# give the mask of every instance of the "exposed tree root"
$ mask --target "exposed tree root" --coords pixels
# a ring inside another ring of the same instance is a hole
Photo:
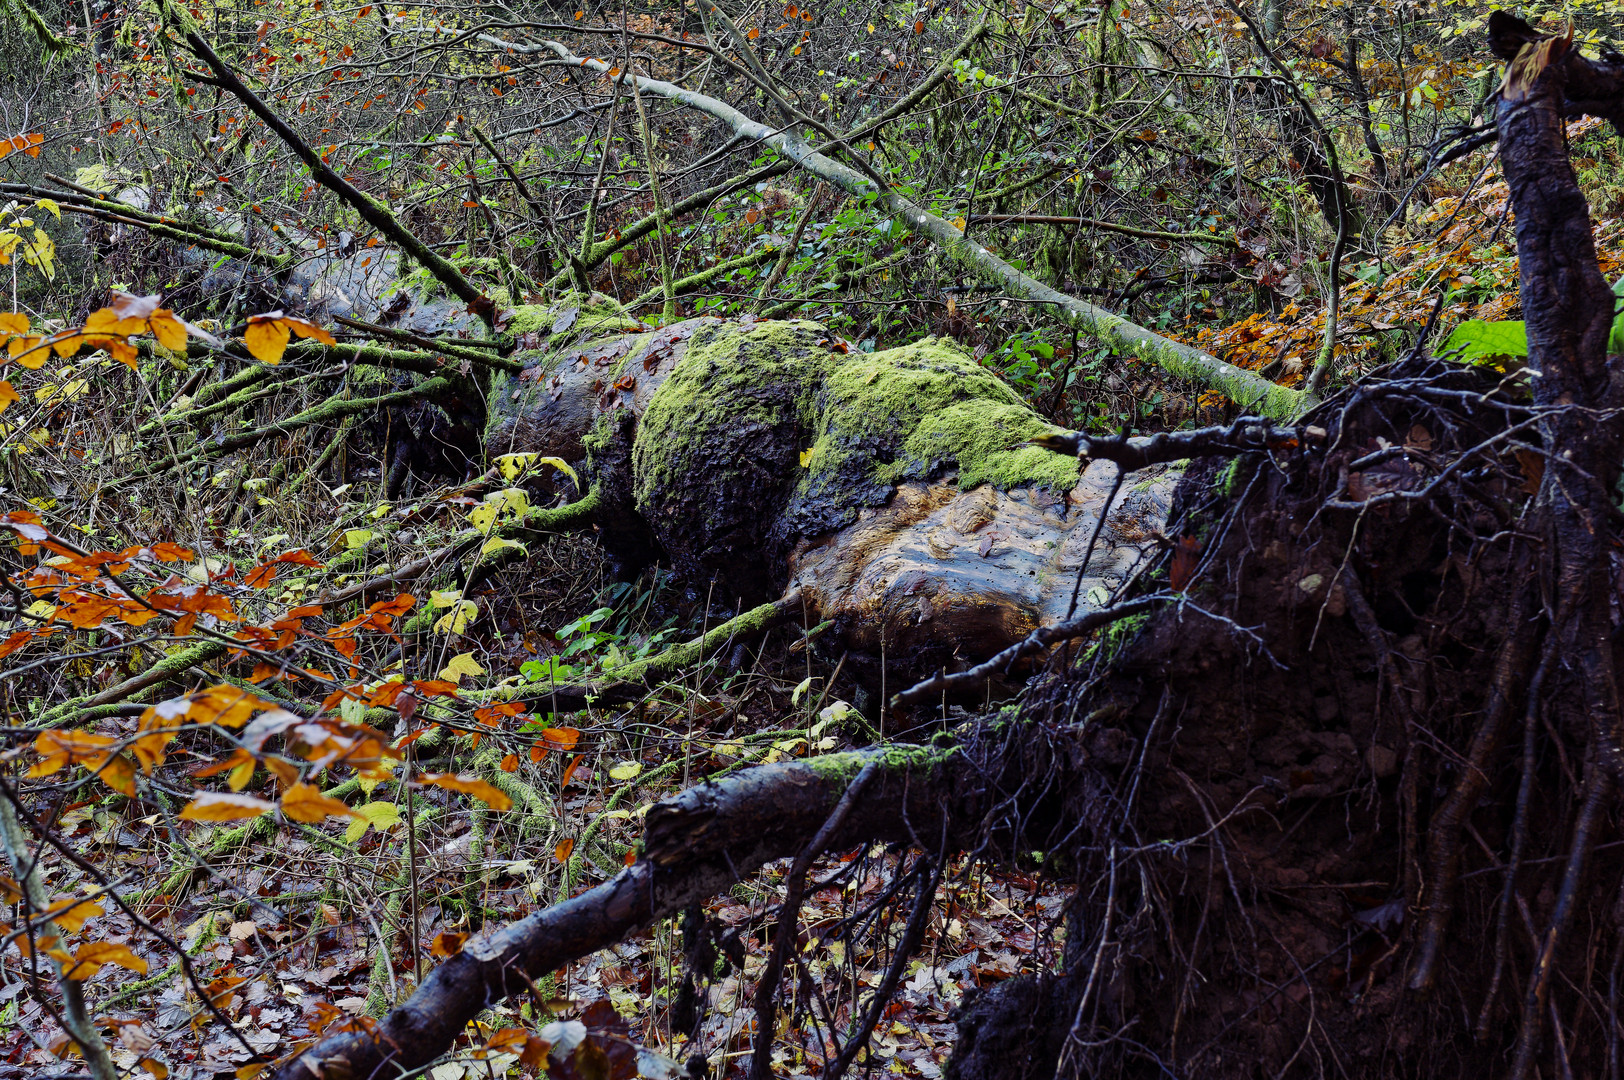
[[[1624,840],[1617,796],[1624,784],[1624,710],[1617,685],[1617,487],[1624,434],[1624,390],[1605,351],[1614,301],[1596,265],[1587,210],[1565,156],[1563,119],[1589,111],[1624,125],[1624,63],[1546,48],[1547,67],[1508,81],[1499,109],[1501,152],[1516,214],[1532,381],[1413,356],[1314,409],[1296,436],[1211,444],[1231,460],[1197,462],[1179,489],[1178,603],[1161,591],[1173,552],[1124,601],[1158,601],[1075,656],[1061,649],[1015,713],[965,724],[943,748],[898,747],[748,770],[651,808],[641,860],[611,881],[467,946],[371,1035],[340,1034],[281,1066],[279,1077],[384,1075],[427,1065],[477,1012],[568,961],[721,890],[769,860],[792,857],[784,928],[816,854],[880,840],[928,854],[900,871],[893,900],[913,881],[916,914],[930,893],[930,857],[957,851],[1033,865],[1075,885],[1063,971],[1005,985],[964,1010],[954,1077],[1071,1076],[1602,1076],[1613,1068],[1624,945]],[[1531,28],[1495,12],[1490,37],[1503,59],[1537,47]],[[758,1013],[771,1018],[782,957],[759,988]],[[869,1007],[836,1058],[836,1073],[866,1037]],[[869,1006],[895,986],[893,961]]]
[[[573,960],[618,941],[633,930],[715,894],[768,861],[802,852],[815,835],[828,850],[874,840],[909,841],[915,833],[957,841],[942,804],[952,797],[963,757],[914,747],[898,747],[835,758],[762,767],[688,791],[649,810],[642,858],[615,878],[558,905],[472,942],[433,972],[409,1001],[383,1019],[376,1036],[351,1032],[325,1040],[277,1069],[277,1080],[308,1080],[308,1076],[379,1076],[417,1068],[438,1056],[477,1013]],[[831,829],[822,828],[863,769],[871,768],[864,798]]]

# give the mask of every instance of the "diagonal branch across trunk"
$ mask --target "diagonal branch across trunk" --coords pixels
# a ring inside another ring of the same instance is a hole
[[[564,64],[599,72],[622,83],[635,84],[639,92],[673,101],[722,121],[737,135],[762,143],[808,172],[858,198],[868,200],[982,278],[1014,294],[1044,306],[1066,324],[1108,342],[1118,350],[1154,363],[1174,374],[1222,392],[1247,409],[1272,418],[1287,419],[1300,413],[1306,396],[1223,361],[1202,350],[1168,339],[1117,315],[1059,291],[1018,270],[980,244],[966,239],[958,227],[892,190],[881,190],[870,177],[825,155],[788,130],[761,123],[726,102],[661,80],[641,77],[624,72],[611,76],[609,63],[576,55],[560,42],[543,42]]]

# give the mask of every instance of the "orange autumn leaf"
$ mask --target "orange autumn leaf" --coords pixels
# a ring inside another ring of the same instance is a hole
[[[40,155],[44,137],[42,133],[26,133],[7,138],[0,138],[0,159],[4,158],[13,152],[21,152],[31,157],[36,157]]]
[[[70,964],[64,964],[63,978],[74,981],[81,981],[90,978],[104,965],[111,964],[125,968],[138,974],[145,974],[148,969],[147,962],[135,955],[128,945],[105,942],[92,942],[77,947]]]
[[[142,715],[143,726],[147,725],[149,715],[173,723],[183,720],[203,724],[218,724],[226,727],[241,728],[258,712],[281,712],[282,708],[278,702],[259,697],[230,684],[221,684],[210,688],[165,701],[150,707]]]
[[[407,593],[403,593],[390,600],[374,602],[368,609],[369,613],[395,616],[406,613],[415,605],[416,599],[414,595]]]
[[[56,899],[41,915],[51,920],[63,933],[76,933],[91,919],[105,914],[104,908],[95,900],[67,897]]]
[[[11,339],[7,347],[8,357],[14,360],[25,369],[36,370],[43,366],[50,357],[50,348],[42,347],[43,337],[39,335],[23,335]]]
[[[9,380],[0,380],[0,413],[4,412],[7,407],[20,399]]]
[[[30,334],[30,317],[24,312],[0,312],[0,340],[7,340],[7,356],[17,360],[20,365],[31,370],[39,368],[49,357],[49,349],[38,349],[43,335]]]
[[[309,321],[277,310],[269,313],[250,316],[243,337],[244,345],[252,356],[270,365],[279,364],[291,337],[310,338],[330,347],[337,346],[336,339],[325,329]]]
[[[555,846],[554,853],[556,860],[561,863],[566,863],[573,851],[574,845],[574,839],[566,837]]]
[[[295,783],[282,795],[281,807],[284,814],[294,820],[311,824],[318,823],[330,816],[361,818],[360,814],[340,800],[324,795],[313,785],[306,783]]]
[[[138,723],[138,736],[130,745],[130,750],[135,756],[144,774],[151,776],[154,768],[165,761],[167,745],[178,735],[174,724],[159,717],[152,708],[143,711]]]
[[[156,294],[143,296],[114,290],[109,305],[93,312],[88,316],[80,333],[88,340],[103,335],[110,339],[123,339],[138,333],[150,332],[163,347],[185,354],[189,337],[196,337],[215,345],[221,344],[214,336],[180,318],[170,309],[159,307],[161,297]],[[114,351],[115,358],[130,363],[124,355]]]
[[[125,337],[145,331],[150,316],[158,310],[159,295],[141,296],[114,291],[112,303],[89,313],[80,332],[87,335],[113,335]]]
[[[246,749],[239,747],[224,759],[202,767],[191,773],[193,778],[203,779],[229,770],[228,785],[232,791],[241,791],[251,777],[257,762],[253,755]]]
[[[244,583],[247,587],[258,590],[266,588],[271,584],[278,570],[278,565],[274,562],[260,564],[255,567],[245,576]]]
[[[42,758],[24,774],[31,779],[51,775],[68,765],[103,760],[116,742],[113,738],[83,731],[51,729],[40,733],[33,742],[33,750]]]
[[[199,794],[180,812],[179,817],[185,820],[212,822],[230,821],[257,817],[274,809],[275,804],[251,796],[235,793],[204,792]]]
[[[1175,542],[1173,556],[1169,572],[1169,585],[1174,592],[1181,592],[1185,590],[1194,574],[1200,561],[1201,543],[1198,538],[1191,536],[1179,537]]]
[[[570,727],[546,728],[541,731],[539,744],[542,748],[566,752],[574,749],[581,735],[580,730]]]
[[[532,1066],[542,1066],[552,1045],[526,1029],[519,1027],[502,1028],[492,1033],[485,1044],[485,1051],[492,1053],[510,1053],[517,1054],[521,1063]]]
[[[466,933],[447,931],[442,931],[433,940],[430,945],[430,954],[437,957],[448,958],[457,955],[470,935]]]
[[[29,630],[21,630],[13,633],[0,643],[0,660],[26,645],[34,638],[36,632]]]
[[[136,797],[137,791],[135,782],[136,770],[135,766],[124,754],[86,765],[100,781],[119,793],[131,798]]]
[[[566,768],[560,781],[560,788],[567,787],[577,769],[585,757],[579,754],[574,756]]]
[[[445,773],[436,774],[426,773],[418,778],[426,784],[467,794],[486,802],[494,810],[505,811],[511,808],[511,798],[487,782],[473,775]]]
[[[113,358],[134,369],[137,367],[138,349],[126,337],[102,333],[87,333],[81,330],[68,330],[45,339],[43,343],[63,358],[72,356],[84,348],[102,348]],[[49,352],[44,349],[37,349],[29,353],[15,357],[24,368],[36,369],[42,366],[49,357]]]

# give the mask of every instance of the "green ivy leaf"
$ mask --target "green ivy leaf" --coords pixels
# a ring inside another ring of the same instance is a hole
[[[1447,353],[1459,350],[1459,358],[1467,362],[1477,362],[1494,357],[1527,357],[1528,349],[1525,323],[1521,321],[1495,321],[1469,320],[1456,327],[1444,344],[1442,351]]]

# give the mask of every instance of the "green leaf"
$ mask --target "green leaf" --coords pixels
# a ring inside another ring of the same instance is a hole
[[[1624,353],[1624,307],[1615,302],[1615,317],[1612,325],[1607,348],[1608,353]],[[1624,298],[1624,276],[1612,286],[1615,297]]]
[[[1494,321],[1470,320],[1459,325],[1451,334],[1444,344],[1442,351],[1447,353],[1459,349],[1459,358],[1470,363],[1493,357],[1527,357],[1528,349],[1525,323],[1521,321]]]

